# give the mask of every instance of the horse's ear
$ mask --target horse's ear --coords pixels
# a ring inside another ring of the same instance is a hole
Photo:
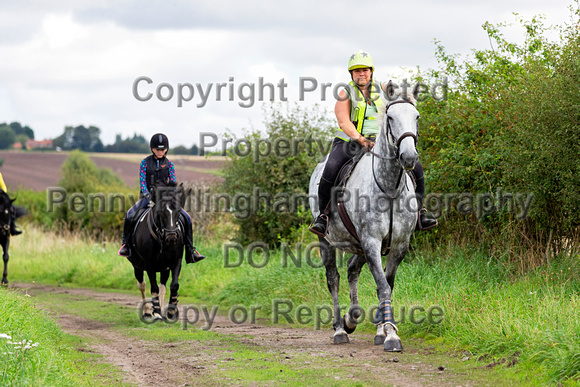
[[[388,101],[392,101],[396,99],[396,87],[390,79],[386,86],[386,97]]]

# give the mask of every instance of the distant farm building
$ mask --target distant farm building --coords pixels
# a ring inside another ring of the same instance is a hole
[[[30,150],[35,149],[53,149],[53,143],[51,139],[44,140],[38,141],[30,139],[29,138],[26,142],[26,149]],[[22,149],[22,144],[19,142],[13,144],[13,148],[16,149]]]

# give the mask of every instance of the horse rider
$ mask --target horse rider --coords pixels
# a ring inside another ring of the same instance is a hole
[[[176,183],[175,171],[174,164],[166,158],[169,147],[169,142],[167,136],[161,133],[154,134],[150,141],[150,146],[152,154],[142,160],[140,166],[140,200],[128,210],[124,219],[122,240],[123,244],[118,253],[121,256],[129,257],[131,253],[128,242],[135,227],[136,216],[139,212],[139,210],[148,206],[152,198],[151,191],[157,182],[172,183]],[[204,259],[206,257],[201,255],[193,245],[192,234],[192,222],[190,217],[184,209],[181,209],[181,218],[185,227],[184,234],[186,254],[185,257],[187,263],[194,263]]]
[[[14,207],[13,205],[11,210],[10,227],[10,235],[13,236],[18,235],[22,233],[22,231],[16,228],[15,222],[16,218],[16,212]],[[7,187],[4,181],[1,172],[0,174],[0,190],[5,192],[6,194],[7,192]]]
[[[376,120],[380,109],[384,107],[383,101],[380,97],[380,87],[386,94],[386,84],[373,82],[374,65],[372,57],[366,52],[359,50],[350,57],[348,64],[348,70],[351,76],[349,86],[341,91],[335,105],[335,113],[340,130],[333,142],[320,182],[318,192],[320,214],[310,226],[309,230],[322,237],[326,236],[328,228],[328,217],[330,213],[327,207],[331,199],[331,191],[341,167],[364,147],[369,151],[374,145],[374,140],[380,129],[381,123]],[[437,226],[437,219],[423,207],[423,200],[425,189],[425,184],[422,163],[416,162],[413,171],[416,183],[416,194],[419,211],[417,229],[424,230]]]

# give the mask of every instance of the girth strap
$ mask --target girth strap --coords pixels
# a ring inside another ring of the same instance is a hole
[[[360,243],[360,240],[355,227],[350,218],[344,204],[343,196],[341,191],[337,196],[337,209],[340,217],[344,225],[351,235]]]

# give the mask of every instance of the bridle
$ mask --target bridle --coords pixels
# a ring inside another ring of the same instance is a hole
[[[394,135],[388,119],[388,110],[392,105],[402,103],[406,103],[413,104],[407,100],[396,100],[388,104],[384,113],[387,127],[386,130],[386,137],[389,144],[395,148],[395,156],[391,156],[393,157],[379,155],[370,149],[369,151],[372,155],[380,159],[393,160],[399,158],[399,148],[401,143],[405,138],[409,137],[413,138],[416,147],[418,140],[418,129],[416,134],[412,132],[405,132],[398,137],[397,139]]]
[[[404,100],[397,100],[388,104],[385,111],[385,117],[387,127],[385,135],[390,146],[395,148],[395,156],[383,156],[378,154],[371,149],[369,151],[373,158],[371,161],[373,176],[375,182],[381,191],[391,199],[395,199],[399,195],[400,191],[399,187],[405,170],[402,167],[397,179],[397,183],[395,186],[394,193],[389,193],[380,183],[376,176],[374,164],[374,157],[384,160],[399,160],[399,148],[401,143],[405,138],[410,137],[414,139],[415,147],[416,147],[418,140],[418,131],[415,133],[407,131],[400,135],[397,140],[393,134],[388,118],[388,110],[392,105],[400,103],[411,103],[410,101]]]
[[[401,143],[405,138],[410,137],[414,139],[415,147],[416,147],[418,140],[418,127],[417,130],[417,134],[410,132],[404,132],[398,139],[394,137],[388,118],[387,112],[392,105],[400,103],[412,103],[406,100],[397,100],[388,104],[385,111],[385,118],[387,121],[387,129],[385,134],[389,145],[395,147],[395,155],[390,157],[376,154],[372,149],[368,152],[372,154],[373,159],[371,161],[373,176],[375,183],[381,191],[388,197],[390,202],[389,221],[389,228],[386,252],[381,255],[386,255],[390,252],[392,240],[393,228],[394,203],[393,202],[399,195],[401,191],[401,183],[404,173],[404,168],[401,167],[393,193],[389,193],[381,184],[377,178],[374,165],[374,157],[385,160],[399,160],[399,148]]]
[[[154,205],[149,212],[150,213],[147,220],[149,230],[152,237],[162,244],[169,238],[174,238],[178,240],[182,237],[182,229],[178,218],[180,213],[174,214],[175,208],[173,209],[169,206],[168,200],[161,200],[159,203]],[[162,217],[159,211],[165,211],[169,212],[170,223],[168,228],[166,224],[160,225],[160,220]],[[175,201],[175,198],[170,199]],[[158,206],[160,208],[154,208]]]

